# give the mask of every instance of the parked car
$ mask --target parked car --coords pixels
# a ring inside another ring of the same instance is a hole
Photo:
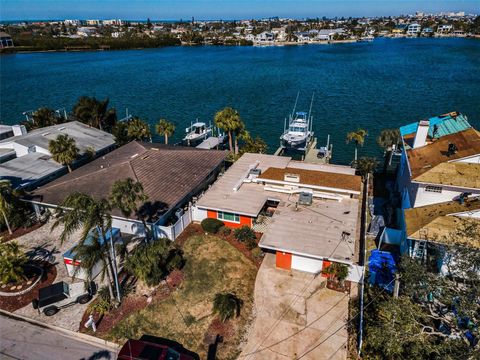
[[[184,348],[183,346],[176,342],[171,340],[145,335],[139,340],[128,340],[123,346],[118,354],[117,360],[200,360],[199,355]]]
[[[39,298],[32,301],[32,306],[40,312],[42,312],[47,316],[53,316],[61,309],[77,304],[85,304],[91,300],[93,293],[93,287],[88,285],[88,290],[83,282],[71,284],[67,284],[66,282],[58,282],[43,288],[39,289]]]

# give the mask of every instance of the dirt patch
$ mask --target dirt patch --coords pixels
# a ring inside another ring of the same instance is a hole
[[[222,322],[218,317],[213,319],[208,328],[205,334],[204,340],[204,344],[207,346],[214,343],[217,339],[218,335],[223,341],[227,341],[233,337],[235,333],[232,323],[230,321]]]
[[[191,236],[186,239],[181,239],[186,263],[183,272],[184,280],[167,296],[157,300],[155,296],[151,303],[143,309],[133,311],[116,325],[103,338],[121,343],[127,338],[138,338],[144,334],[174,339],[187,348],[198,353],[202,359],[207,357],[208,346],[204,341],[210,340],[219,333],[224,334],[223,342],[217,346],[217,359],[234,359],[239,353],[239,345],[252,318],[253,300],[253,290],[257,271],[257,267],[236,248],[220,237],[209,235],[205,235],[199,226],[190,226],[187,231]],[[232,292],[242,299],[244,304],[239,317],[229,320],[227,325],[222,325],[214,322],[215,316],[212,312],[212,304],[214,296],[219,292]]]
[[[183,247],[186,241],[191,237],[197,235],[201,235],[205,234],[205,232],[202,228],[200,224],[194,223],[192,223],[187,226],[179,236],[175,239],[175,242],[178,246]]]
[[[240,242],[235,239],[234,232],[232,231],[231,235],[226,236],[219,234],[216,235],[229,243],[233,246],[252,262],[254,263],[257,268],[260,268],[263,258],[264,257],[257,257],[253,256],[252,251],[252,250],[248,248],[245,244]],[[262,235],[263,234],[255,232],[256,238],[256,239],[257,245]]]
[[[42,278],[38,284],[31,290],[25,294],[17,296],[0,296],[0,308],[7,311],[13,312],[30,304],[31,304],[32,300],[38,298],[38,293],[39,289],[49,285],[53,283],[57,275],[56,267],[48,262],[32,262],[35,266],[43,267],[44,271]]]
[[[0,232],[0,236],[1,242],[6,242],[17,238],[27,234],[38,229],[39,228],[45,224],[42,222],[38,222],[32,226],[27,228],[20,227],[15,229],[13,232],[13,234],[9,234],[7,230],[3,231],[5,232]]]

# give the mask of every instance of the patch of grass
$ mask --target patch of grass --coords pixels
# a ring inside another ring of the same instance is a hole
[[[206,358],[208,345],[204,344],[205,335],[210,324],[215,317],[212,313],[213,299],[216,293],[223,292],[235,293],[243,302],[242,310],[238,318],[230,320],[233,330],[233,335],[227,338],[218,346],[217,359],[234,359],[238,354],[238,347],[245,330],[251,318],[254,285],[257,269],[254,264],[235,248],[227,242],[213,235],[195,235],[186,240],[183,249],[186,262],[184,269],[185,278],[178,290],[165,300],[132,314],[123,320],[112,329],[108,337],[113,340],[122,341],[128,338],[137,338],[144,334],[168,338],[182,343],[185,347],[197,352],[201,358]]]

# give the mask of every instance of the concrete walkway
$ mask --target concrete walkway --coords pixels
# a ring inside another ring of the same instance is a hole
[[[347,343],[348,335],[345,326],[348,316],[348,306],[349,296],[345,294],[326,289],[326,280],[320,276],[315,277],[310,274],[294,271],[290,272],[281,270],[275,268],[275,255],[267,254],[257,275],[254,294],[255,302],[256,318],[248,335],[248,340],[239,359],[257,360],[262,359],[313,359],[317,360],[326,359],[347,359]]]
[[[29,359],[42,360],[63,359],[67,360],[92,359],[115,359],[116,355],[115,351],[95,344],[92,344],[69,337],[61,333],[25,322],[12,319],[4,316],[0,316],[0,359]]]

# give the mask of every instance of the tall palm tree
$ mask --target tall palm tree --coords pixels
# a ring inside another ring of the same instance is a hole
[[[111,131],[116,122],[116,112],[114,108],[108,109],[109,102],[108,98],[102,101],[98,100],[94,97],[81,96],[73,108],[73,113],[78,119],[78,120],[91,126],[102,130]]]
[[[67,166],[69,172],[72,172],[71,165],[79,156],[79,150],[76,145],[75,140],[66,134],[59,134],[56,139],[50,140],[48,147],[49,151],[52,155],[53,160],[63,165]]]
[[[383,129],[380,133],[376,140],[377,140],[377,144],[388,152],[391,151],[392,147],[397,144],[400,140],[400,133],[399,129],[395,128],[391,129]]]
[[[143,203],[149,198],[144,192],[142,184],[133,180],[132,178],[126,178],[128,179],[115,181],[110,190],[109,200],[112,206],[119,209],[125,217],[130,217],[133,211],[141,221],[144,227],[146,235],[146,239],[149,240],[150,231],[148,228],[145,217],[139,215],[139,203]]]
[[[170,122],[165,119],[160,119],[158,123],[157,123],[155,127],[157,134],[162,135],[163,135],[165,140],[165,144],[168,144],[168,138],[174,134],[176,128],[175,124],[174,124]]]
[[[357,131],[347,133],[346,139],[346,143],[354,142],[355,144],[355,156],[354,160],[355,164],[357,162],[358,154],[358,145],[363,146],[365,139],[365,138],[368,134],[367,130],[362,129],[358,129]]]
[[[241,307],[243,305],[243,301],[234,294],[232,293],[217,293],[214,298],[213,305],[213,312],[219,315],[222,322],[224,322],[229,319],[235,316],[239,316]]]
[[[244,140],[250,136],[248,132],[248,131],[245,130],[245,126],[241,119],[237,127],[234,131],[235,138],[234,141],[234,152],[236,156],[239,152],[238,140],[240,139],[244,139]]]
[[[23,123],[26,126],[27,130],[31,130],[58,124],[64,121],[62,117],[58,116],[58,114],[52,109],[46,107],[42,107],[33,112],[31,117],[31,121],[27,121]]]
[[[81,230],[80,245],[84,243],[92,229],[97,229],[102,238],[106,240],[107,231],[112,228],[111,205],[106,199],[97,200],[90,196],[79,192],[74,192],[66,197],[55,212],[56,219],[51,228],[52,231],[59,226],[63,224],[63,230],[60,236],[61,244],[77,230]],[[120,302],[120,286],[118,281],[115,250],[112,237],[110,235],[110,251],[105,254],[105,259],[104,264],[107,264],[108,286],[113,299],[112,280],[111,273],[114,278],[118,302]]]
[[[376,158],[372,157],[362,157],[357,161],[356,166],[358,173],[363,177],[361,178],[365,181],[366,179],[368,174],[370,174],[374,172],[378,164]]]
[[[218,111],[215,115],[214,120],[215,126],[227,132],[229,140],[229,148],[232,153],[233,151],[233,134],[237,129],[242,127],[242,122],[239,113],[234,109],[230,107],[227,107],[222,110]]]
[[[134,140],[140,141],[147,141],[151,140],[151,134],[149,126],[146,122],[137,117],[136,117],[128,121],[127,126],[127,136],[130,142]]]
[[[0,180],[0,213],[1,213],[6,226],[10,235],[13,233],[9,222],[9,214],[13,207],[14,200],[18,195],[17,191],[13,189],[9,180]]]

